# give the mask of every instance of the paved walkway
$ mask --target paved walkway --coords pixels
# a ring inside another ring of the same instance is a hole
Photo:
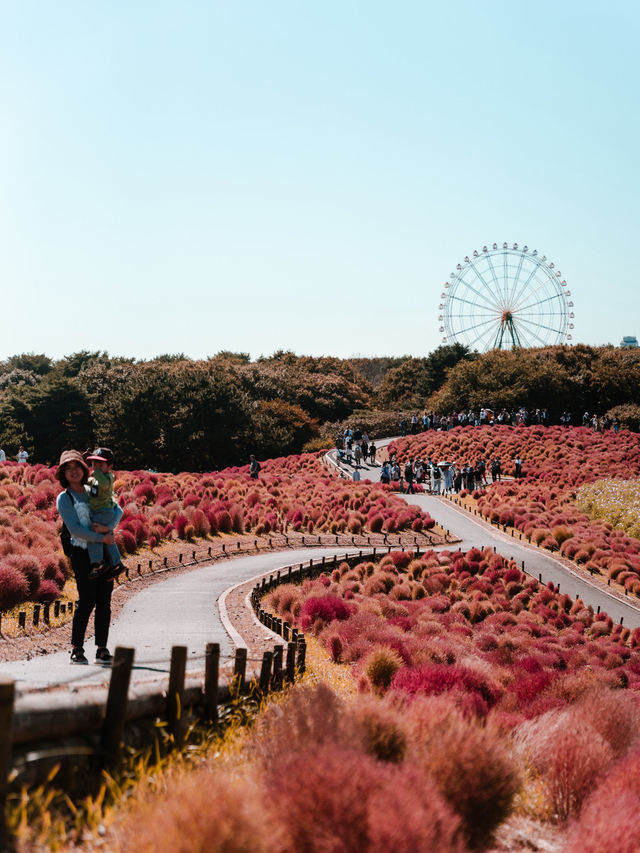
[[[219,606],[226,590],[238,584],[276,571],[280,568],[325,555],[344,554],[347,549],[342,548],[310,548],[236,558],[202,567],[148,587],[128,601],[110,630],[110,646],[132,646],[136,649],[134,681],[166,679],[169,668],[170,652],[172,645],[185,645],[189,648],[188,673],[203,671],[205,646],[209,642],[219,642],[222,659],[231,657],[238,638],[226,619],[224,606]],[[546,552],[523,544],[481,522],[443,498],[426,495],[406,495],[405,500],[426,510],[439,524],[463,540],[456,547],[493,547],[504,556],[514,558],[529,574],[560,585],[561,590],[574,598],[579,595],[587,604],[605,611],[614,619],[631,628],[640,626],[640,609],[574,573]],[[71,689],[104,684],[109,671],[97,665],[71,666],[67,652],[37,656],[29,660],[0,664],[0,678],[14,678],[19,693],[55,685],[67,685]],[[363,479],[379,480],[379,466],[366,465],[361,469]],[[87,643],[88,655],[93,652],[92,643]],[[378,447],[388,443],[389,439],[378,443]]]
[[[184,644],[189,648],[187,672],[203,671],[206,644],[213,641],[220,644],[221,660],[233,656],[234,648],[224,614],[219,611],[219,601],[224,592],[235,585],[310,559],[357,550],[343,546],[331,548],[308,548],[234,558],[217,562],[151,585],[127,601],[118,617],[111,623],[109,647],[124,646],[135,648],[134,680],[143,681],[166,677],[169,671],[171,646]],[[85,644],[90,666],[70,665],[68,652],[38,656],[31,659],[0,664],[0,678],[14,679],[18,692],[65,684],[72,688],[101,685],[109,677],[109,670],[93,663],[94,648],[91,640]]]
[[[616,622],[623,621],[624,625],[630,628],[640,627],[640,608],[633,598],[627,601],[624,597],[609,592],[600,584],[587,580],[580,574],[554,558],[549,552],[521,542],[483,522],[444,498],[424,494],[402,495],[406,501],[419,506],[436,520],[437,524],[455,534],[462,542],[455,546],[467,550],[472,547],[493,547],[505,557],[514,558],[527,573],[537,578],[541,576],[544,583],[552,582],[560,587],[560,591],[574,598],[580,596],[586,604],[606,612]],[[360,468],[361,478],[379,481],[380,467],[368,465]],[[338,465],[335,450],[329,454],[332,461],[347,475],[353,470],[353,466]],[[375,444],[379,448],[397,439],[385,439]]]

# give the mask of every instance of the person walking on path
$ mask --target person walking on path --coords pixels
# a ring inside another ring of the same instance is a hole
[[[111,597],[113,589],[113,580],[105,577],[89,580],[90,564],[87,547],[89,541],[111,545],[115,543],[114,534],[107,526],[91,522],[90,515],[89,494],[85,488],[89,475],[89,468],[78,450],[66,450],[61,455],[56,475],[63,488],[57,499],[57,508],[70,539],[65,551],[70,561],[78,592],[78,600],[73,617],[71,662],[75,664],[88,664],[84,648],[85,633],[91,613],[95,610],[96,663],[110,665],[113,659],[107,647],[111,613]],[[122,510],[118,505],[115,509],[116,525],[122,516]]]
[[[414,475],[413,458],[410,458],[407,462],[404,467],[404,479],[406,484],[405,494],[414,494]]]
[[[355,466],[357,470],[358,469],[363,458],[362,449],[359,443],[355,444],[353,453]]]
[[[515,478],[520,480],[522,472],[522,465],[521,458],[517,455],[514,461]]]
[[[439,466],[432,464],[431,470],[432,484],[432,490],[433,494],[440,495],[441,491],[442,472]]]

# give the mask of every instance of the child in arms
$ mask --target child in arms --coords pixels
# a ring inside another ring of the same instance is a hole
[[[109,448],[98,448],[94,453],[86,457],[86,461],[92,463],[93,470],[88,482],[89,498],[92,524],[106,525],[113,532],[116,521],[114,510],[116,504],[113,495],[114,476],[112,472],[114,455]],[[89,579],[103,578],[109,580],[117,577],[124,568],[117,545],[104,545],[100,543],[88,542],[88,551],[91,568]],[[104,548],[107,552],[108,564],[104,562]]]

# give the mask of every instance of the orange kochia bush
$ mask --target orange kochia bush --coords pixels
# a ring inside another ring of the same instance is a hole
[[[459,428],[446,432],[428,432],[391,445],[389,449],[403,459],[410,455],[473,464],[479,459],[501,459],[503,472],[509,475],[514,471],[513,461],[517,455],[522,459],[524,479],[495,483],[478,496],[478,510],[490,521],[513,526],[537,544],[583,564],[591,571],[600,573],[624,585],[629,591],[640,595],[640,541],[602,520],[592,519],[578,508],[575,501],[577,489],[582,485],[607,477],[631,479],[640,477],[640,435],[626,431],[597,433],[585,428],[495,426],[476,428]]]

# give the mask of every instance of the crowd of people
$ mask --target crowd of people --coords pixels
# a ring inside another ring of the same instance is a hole
[[[464,489],[471,491],[482,487],[490,482],[500,481],[502,477],[502,461],[497,458],[486,460],[482,458],[477,459],[474,463],[425,460],[411,457],[402,467],[393,455],[383,462],[380,469],[380,480],[382,484],[396,483],[405,492],[414,493],[416,484],[434,494],[458,493]],[[337,460],[353,467],[352,479],[360,481],[360,468],[365,466],[368,460],[370,465],[377,465],[376,460],[377,448],[366,432],[357,427],[349,427],[336,436]],[[513,475],[517,480],[523,476],[521,459],[518,455],[513,461]]]
[[[537,408],[530,411],[523,406],[509,410],[505,408],[498,412],[486,407],[481,408],[478,412],[471,410],[453,411],[447,415],[439,415],[433,412],[425,412],[420,416],[414,412],[411,416],[402,418],[399,423],[400,434],[404,436],[430,430],[449,430],[457,427],[495,425],[530,426],[536,425],[549,426],[551,422],[547,408]],[[585,412],[582,418],[582,426],[601,432],[611,429],[617,433],[620,427],[619,418]],[[559,418],[559,425],[572,426],[572,414],[565,410]]]
[[[367,459],[371,465],[375,465],[377,449],[373,440],[371,440],[366,432],[357,427],[354,430],[349,427],[336,437],[336,446],[338,453],[338,459],[349,464],[353,464],[356,470],[367,463]]]
[[[415,493],[415,483],[433,494],[441,494],[458,493],[463,490],[471,491],[482,488],[490,482],[500,481],[502,477],[502,461],[496,458],[487,461],[481,457],[473,464],[426,460],[410,458],[402,467],[393,455],[389,460],[383,462],[380,473],[380,480],[383,484],[396,483],[405,493]],[[523,476],[521,457],[516,457],[513,461],[514,475],[517,479]]]

